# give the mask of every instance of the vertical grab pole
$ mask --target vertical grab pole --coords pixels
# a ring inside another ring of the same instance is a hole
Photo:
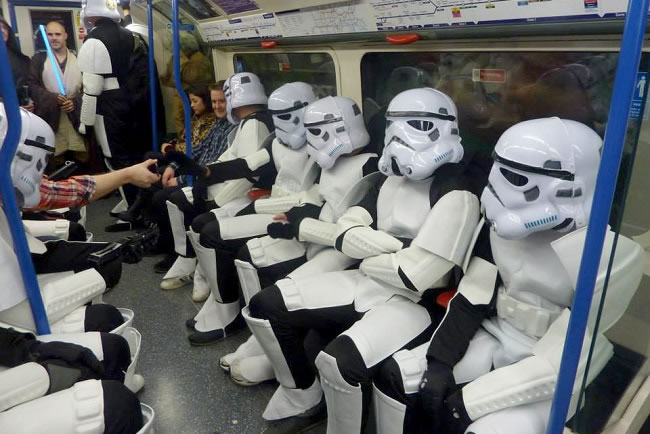
[[[158,79],[155,66],[154,45],[153,18],[152,0],[147,0],[147,12],[148,34],[148,57],[149,79],[149,90],[150,94],[151,116],[152,138],[152,149],[154,152],[158,150],[159,144],[157,117],[157,89],[156,84]]]
[[[563,431],[575,381],[577,369],[589,314],[606,231],[613,199],[626,131],[630,105],[632,100],[644,37],[650,0],[630,0],[628,7],[612,97],[600,166],[598,173],[593,201],[569,324],[562,356],[562,360],[547,429],[547,434],[557,434]]]
[[[14,81],[8,60],[5,44],[0,44],[0,94],[3,98],[7,120],[7,134],[0,150],[0,197],[8,222],[16,253],[20,267],[23,281],[32,312],[38,334],[50,334],[50,329],[42,298],[28,246],[13,187],[10,170],[14,155],[17,148],[21,133],[21,119]]]
[[[179,11],[178,0],[172,0],[172,18],[174,67],[174,78],[177,91],[178,91],[184,106],[184,120],[185,130],[186,152],[187,155],[190,159],[192,155],[191,130],[190,117],[191,117],[189,100],[182,86],[180,66],[180,53],[179,40],[180,36],[179,23]]]

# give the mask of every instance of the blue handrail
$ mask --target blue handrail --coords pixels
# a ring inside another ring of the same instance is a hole
[[[155,66],[154,45],[153,18],[152,0],[147,0],[147,13],[148,35],[148,56],[149,78],[150,103],[151,107],[152,146],[154,152],[158,150],[159,146],[158,128],[157,119],[157,88],[156,84],[158,79]]]
[[[184,109],[185,138],[186,144],[186,154],[190,159],[192,155],[191,130],[191,125],[190,120],[191,116],[189,99],[182,86],[180,66],[179,27],[179,9],[178,0],[172,0],[172,19],[173,43],[174,77],[176,88],[180,96],[183,103]]]
[[[3,99],[8,123],[7,134],[0,150],[0,198],[8,221],[26,292],[32,311],[36,328],[38,334],[50,334],[50,328],[25,235],[24,228],[19,212],[19,208],[15,196],[10,171],[11,166],[21,133],[21,118],[13,76],[10,68],[5,44],[0,43],[0,94]]]
[[[558,434],[563,431],[575,381],[577,369],[593,296],[598,271],[621,159],[631,103],[633,95],[648,15],[649,0],[630,0],[628,8],[611,103],[601,160],[578,278],[559,374],[547,430],[547,434]]]

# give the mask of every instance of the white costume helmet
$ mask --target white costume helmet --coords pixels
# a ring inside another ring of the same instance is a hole
[[[300,149],[306,142],[306,132],[303,122],[304,115],[307,106],[316,100],[316,97],[311,86],[303,82],[292,82],[284,85],[275,90],[270,96],[268,102],[268,109],[272,116],[275,127],[276,138],[282,143],[292,149]]]
[[[386,175],[402,175],[415,180],[428,179],[442,164],[459,162],[464,154],[457,122],[457,110],[455,104],[446,94],[431,88],[420,88],[404,91],[394,97],[387,108],[386,119],[385,147],[379,162],[379,170]]]
[[[39,189],[43,174],[50,156],[55,151],[55,135],[50,126],[41,118],[21,108],[20,110],[22,127],[18,146],[10,168],[10,172],[18,204],[21,208],[28,208],[35,207],[40,202],[40,193]],[[7,120],[4,105],[0,103],[0,141],[5,139],[7,129]]]
[[[80,18],[87,32],[88,32],[92,29],[93,25],[89,23],[88,19],[94,17],[102,17],[107,18],[115,22],[120,22],[121,16],[118,10],[118,4],[117,0],[82,0],[82,9],[80,14]]]
[[[228,78],[224,84],[223,89],[226,100],[227,108],[227,116],[229,121],[234,124],[238,123],[240,119],[235,119],[232,113],[233,109],[249,105],[266,105],[268,100],[263,86],[258,76],[252,73],[245,72],[243,73],[237,73]]]
[[[488,183],[481,197],[486,216],[499,236],[508,239],[521,239],[532,233],[553,229],[564,233],[585,226],[589,217],[599,163],[602,140],[592,129],[578,122],[553,117],[526,121],[517,124],[505,131],[498,141],[493,154],[494,163],[489,176]]]
[[[350,153],[356,149],[365,147],[369,142],[370,138],[365,126],[364,120],[358,105],[350,98],[338,96],[334,97],[329,96],[316,101],[307,107],[304,117],[304,126],[307,130],[308,153],[322,169],[328,169],[332,167],[337,158],[341,155]]]

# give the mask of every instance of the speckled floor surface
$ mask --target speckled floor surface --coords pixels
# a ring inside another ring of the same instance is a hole
[[[197,434],[260,433],[264,425],[261,415],[276,386],[275,382],[247,388],[234,384],[218,366],[219,357],[236,349],[249,335],[248,330],[243,330],[221,342],[207,347],[192,347],[187,340],[188,331],[183,323],[197,313],[201,306],[190,299],[191,285],[171,291],[160,291],[159,286],[162,275],[153,273],[153,264],[162,257],[145,257],[141,263],[134,265],[124,264],[120,284],[104,297],[105,301],[119,307],[128,307],[135,311],[134,324],[142,334],[143,342],[137,371],[145,376],[145,386],[139,395],[141,401],[153,407],[156,413],[155,424],[155,434]],[[88,208],[87,229],[95,234],[95,241],[108,241],[120,239],[130,233],[105,233],[102,228],[115,221],[107,213],[118,202],[116,196],[91,204]],[[325,433],[324,425],[309,432],[316,433]]]

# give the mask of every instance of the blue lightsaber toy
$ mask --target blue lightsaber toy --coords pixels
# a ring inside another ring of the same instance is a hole
[[[49,59],[52,65],[53,70],[58,83],[59,91],[61,95],[65,96],[66,94],[63,83],[62,78],[59,73],[58,64],[50,45],[48,40],[46,31],[44,25],[40,24],[39,28],[47,53]]]

